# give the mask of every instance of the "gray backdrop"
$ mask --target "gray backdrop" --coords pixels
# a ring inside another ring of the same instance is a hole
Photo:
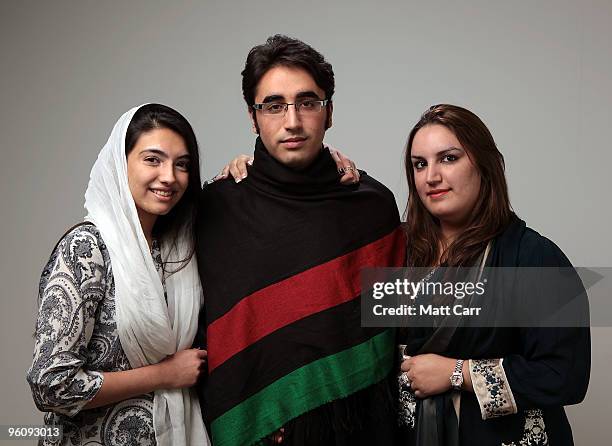
[[[240,73],[248,50],[271,34],[280,32],[301,38],[320,50],[334,66],[337,82],[334,123],[326,140],[346,152],[364,169],[393,189],[402,212],[407,197],[401,158],[407,134],[427,105],[446,101],[468,107],[486,121],[505,157],[513,207],[530,225],[556,242],[577,266],[612,266],[609,193],[611,149],[608,131],[612,122],[612,3],[608,1],[401,1],[377,3],[360,1],[235,1],[231,2],[69,1],[42,2],[3,0],[0,5],[0,44],[2,59],[1,163],[2,257],[0,424],[40,422],[23,375],[31,360],[37,286],[40,271],[59,235],[83,216],[83,196],[91,166],[117,118],[130,107],[148,101],[163,102],[183,112],[195,127],[202,149],[204,178],[212,177],[234,154],[251,151],[253,140],[240,89]],[[578,445],[609,444],[603,427],[612,420],[607,409],[612,398],[610,328],[593,329],[593,370],[589,392],[584,403],[568,409]]]

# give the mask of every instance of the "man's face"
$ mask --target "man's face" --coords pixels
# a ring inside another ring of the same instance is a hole
[[[290,105],[285,113],[274,115],[265,114],[259,110],[252,110],[250,114],[255,132],[259,129],[259,134],[265,146],[271,155],[280,162],[295,169],[303,169],[312,163],[320,151],[326,128],[326,123],[331,126],[332,107],[330,103],[326,108],[316,113],[302,111],[298,112],[294,106]],[[255,93],[255,103],[287,103],[291,104],[309,99],[316,100],[326,99],[324,91],[319,87],[308,72],[300,68],[281,66],[277,66],[266,72],[257,85]]]

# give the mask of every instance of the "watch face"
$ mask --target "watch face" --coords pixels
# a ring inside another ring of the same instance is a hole
[[[462,375],[458,374],[453,374],[451,377],[451,384],[453,387],[457,387],[461,386],[463,380],[462,379]]]

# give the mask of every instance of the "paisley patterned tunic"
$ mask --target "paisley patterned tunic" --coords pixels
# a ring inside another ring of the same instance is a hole
[[[108,251],[97,228],[92,224],[86,223],[73,229],[63,237],[43,270],[39,288],[39,311],[35,335],[35,348],[33,362],[27,374],[36,406],[45,413],[44,420],[46,425],[62,425],[64,429],[63,439],[59,441],[41,440],[40,445],[156,445],[152,419],[153,394],[147,394],[95,409],[84,409],[85,405],[92,400],[103,384],[103,372],[121,371],[132,369],[119,340],[115,319],[114,280]],[[158,244],[154,243],[152,253],[158,272],[162,273],[161,257]]]

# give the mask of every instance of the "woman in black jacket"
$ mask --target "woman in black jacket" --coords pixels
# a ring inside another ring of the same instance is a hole
[[[405,163],[409,189],[409,198],[406,213],[408,267],[429,267],[428,280],[440,279],[446,267],[476,267],[478,278],[492,270],[498,271],[498,279],[488,282],[489,291],[479,302],[498,315],[508,315],[507,309],[514,311],[513,323],[498,323],[494,320],[472,322],[469,328],[463,320],[448,318],[435,326],[405,328],[400,340],[405,346],[400,377],[400,420],[404,437],[401,444],[431,445],[572,445],[572,434],[563,406],[580,402],[586,393],[590,370],[590,332],[588,326],[588,305],[582,284],[567,258],[555,244],[528,227],[513,212],[510,205],[504,171],[504,161],[488,129],[474,113],[457,106],[441,104],[427,110],[412,130],[408,140]],[[529,315],[529,303],[525,304],[525,285],[502,283],[509,270],[546,272],[552,267],[554,271],[571,270],[562,287],[548,278],[539,290],[538,313]],[[569,302],[579,310],[574,321],[542,326],[541,317]]]

